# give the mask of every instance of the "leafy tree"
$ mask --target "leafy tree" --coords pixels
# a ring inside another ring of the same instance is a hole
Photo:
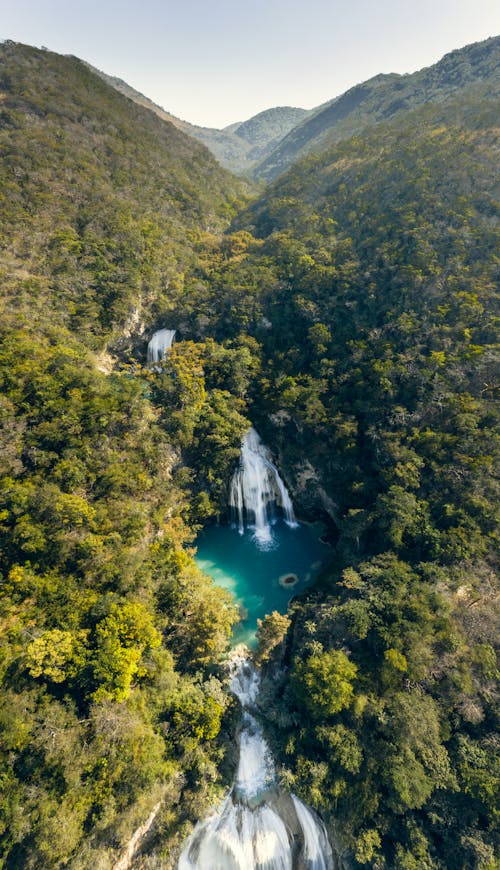
[[[258,662],[264,662],[269,659],[273,651],[283,640],[291,624],[291,622],[288,616],[281,614],[277,611],[273,611],[271,614],[267,614],[263,620],[257,619],[257,639],[258,643],[257,658]]]
[[[354,696],[354,691],[352,683],[357,673],[357,667],[340,649],[311,655],[304,662],[296,659],[291,676],[291,684],[296,697],[303,702],[309,712],[314,718],[327,717],[337,713],[351,704]]]
[[[85,651],[83,643],[87,632],[80,632],[80,638],[71,632],[58,629],[50,629],[34,640],[29,645],[26,652],[27,666],[30,675],[36,678],[43,677],[55,683],[61,683],[77,675],[84,665],[85,661]]]
[[[161,642],[161,637],[158,631],[154,628],[151,616],[141,602],[132,602],[122,605],[112,605],[109,615],[99,622],[96,627],[97,648],[93,665],[94,677],[98,685],[93,695],[96,701],[111,699],[122,701],[128,697],[133,678],[144,676],[148,672],[141,663],[144,653],[159,646]]]

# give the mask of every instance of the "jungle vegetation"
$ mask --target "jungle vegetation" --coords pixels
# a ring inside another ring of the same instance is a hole
[[[334,565],[285,618],[273,613],[259,626],[261,660],[266,674],[263,709],[284,782],[324,815],[344,866],[402,870],[494,870],[498,857],[498,698],[496,588],[498,419],[495,403],[498,269],[497,104],[489,70],[482,94],[458,90],[445,106],[419,106],[302,160],[255,199],[198,144],[112,89],[79,61],[12,44],[0,45],[1,248],[2,304],[0,366],[1,729],[0,734],[0,867],[110,868],[123,845],[161,797],[157,829],[142,866],[174,861],[181,840],[230,777],[229,739],[235,710],[223,684],[221,664],[237,614],[231,600],[196,569],[191,546],[200,525],[224,511],[227,479],[237,460],[241,435],[252,420],[275,450],[301,516],[325,518],[334,550]],[[178,342],[156,371],[144,367],[146,339],[159,325],[178,329]]]

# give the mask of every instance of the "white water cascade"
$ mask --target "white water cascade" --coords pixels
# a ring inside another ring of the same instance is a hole
[[[246,524],[255,527],[255,537],[259,543],[265,544],[271,541],[271,522],[273,518],[273,508],[276,503],[282,508],[287,523],[292,526],[297,525],[291,500],[288,491],[272,461],[270,451],[262,442],[256,430],[252,427],[242,441],[240,465],[232,477],[229,494],[229,504],[237,517],[239,531],[243,534]]]
[[[148,364],[154,364],[160,362],[165,356],[167,352],[171,347],[175,336],[176,330],[162,329],[155,332],[148,344],[147,353],[147,360]]]
[[[260,724],[254,716],[260,681],[258,672],[241,649],[234,651],[230,664],[231,690],[240,700],[243,710],[241,730],[239,738],[240,758],[234,786],[217,811],[196,826],[183,850],[178,863],[178,870],[334,870],[334,860],[324,825],[317,815],[295,796],[281,792],[276,783],[274,763]]]

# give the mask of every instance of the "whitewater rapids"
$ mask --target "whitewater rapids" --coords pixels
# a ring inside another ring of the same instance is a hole
[[[239,739],[240,756],[234,786],[216,811],[197,825],[183,850],[178,863],[178,870],[334,870],[333,856],[324,825],[317,815],[294,795],[282,793],[277,784],[274,763],[261,726],[256,717],[256,709],[260,680],[259,673],[242,649],[234,651],[230,662],[231,690],[239,699],[243,710],[242,724]]]

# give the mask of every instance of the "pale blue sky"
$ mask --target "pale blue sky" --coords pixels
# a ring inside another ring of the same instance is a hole
[[[494,0],[279,0],[127,0],[0,0],[0,39],[12,39],[67,54],[75,54],[111,74],[119,76],[171,112],[194,123],[218,127],[244,119],[264,109],[276,105],[316,106],[379,72],[410,72],[437,61],[445,52],[500,33],[500,2]]]

